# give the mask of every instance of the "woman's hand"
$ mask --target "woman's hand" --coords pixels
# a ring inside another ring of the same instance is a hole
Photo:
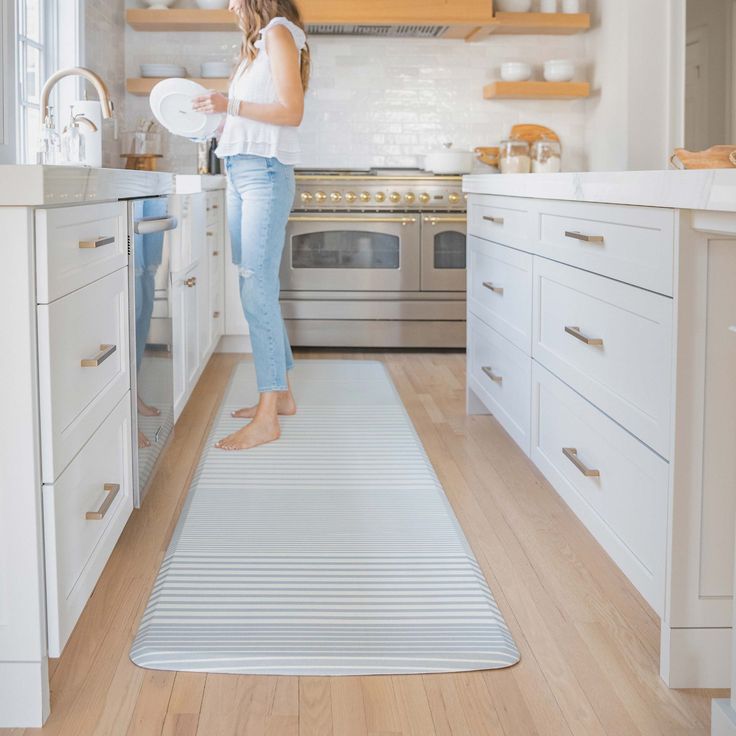
[[[194,98],[192,104],[194,110],[205,114],[222,113],[227,112],[228,98],[222,94],[211,90],[206,94]]]

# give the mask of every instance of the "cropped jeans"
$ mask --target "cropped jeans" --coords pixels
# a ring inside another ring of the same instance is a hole
[[[285,242],[286,228],[295,192],[294,167],[280,163],[279,159],[242,154],[226,157],[228,220],[231,239],[233,263],[238,267],[240,294],[245,316],[249,325],[259,393],[288,390],[287,372],[293,368],[294,362],[279,303],[280,286],[279,271]]]

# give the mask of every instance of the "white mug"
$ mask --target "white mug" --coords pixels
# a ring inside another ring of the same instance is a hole
[[[581,12],[581,0],[562,0],[562,13],[575,14]]]
[[[545,13],[557,13],[557,0],[540,0],[540,12]]]

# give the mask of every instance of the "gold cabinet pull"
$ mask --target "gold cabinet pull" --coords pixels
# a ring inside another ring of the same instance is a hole
[[[504,288],[499,286],[495,285],[491,282],[484,281],[482,284],[485,288],[490,290],[500,295],[504,295]]]
[[[565,326],[564,329],[566,333],[574,337],[587,345],[596,346],[603,346],[603,340],[600,338],[592,338],[588,337],[581,332],[579,327],[575,326]]]
[[[115,241],[115,236],[105,236],[90,240],[83,240],[79,241],[79,249],[95,249],[107,245],[113,244]]]
[[[81,360],[81,367],[98,367],[114,353],[116,352],[117,347],[113,344],[100,344],[100,351],[94,357]]]
[[[586,477],[600,477],[600,470],[588,468],[578,457],[576,448],[562,448],[563,455]]]
[[[498,375],[494,373],[491,366],[484,366],[480,368],[487,377],[492,381],[500,385],[503,383],[503,377]]]
[[[197,278],[195,277],[190,277],[184,281],[185,285],[190,288],[194,287],[197,283]]]
[[[219,205],[217,204],[213,204],[212,207],[213,210],[219,209]]]
[[[496,216],[492,216],[484,215],[483,220],[496,224],[501,225],[505,224],[504,223],[504,218],[502,217]]]
[[[597,235],[589,235],[576,231],[565,231],[565,237],[578,240],[586,243],[595,244],[604,244],[604,237]]]
[[[214,313],[213,311],[213,318],[217,319],[218,318],[220,317],[220,313],[219,311],[215,311]]]
[[[206,231],[206,235],[209,237],[210,237],[214,236],[214,232],[210,231]]]
[[[88,520],[100,520],[104,518],[107,512],[120,490],[121,486],[119,484],[107,483],[103,486],[106,493],[105,499],[96,511],[87,511],[85,517]]]
[[[220,255],[220,251],[218,250],[214,250],[212,253],[213,256],[218,256]]]

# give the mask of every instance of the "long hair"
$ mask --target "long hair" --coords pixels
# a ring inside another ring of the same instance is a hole
[[[284,17],[305,31],[300,12],[294,0],[241,0],[240,7],[237,13],[239,27],[243,33],[243,38],[237,68],[246,58],[250,63],[254,60],[258,53],[255,43],[258,39],[261,30],[275,17]],[[311,55],[308,43],[301,52],[300,71],[302,83],[305,92],[308,88],[311,66]]]

